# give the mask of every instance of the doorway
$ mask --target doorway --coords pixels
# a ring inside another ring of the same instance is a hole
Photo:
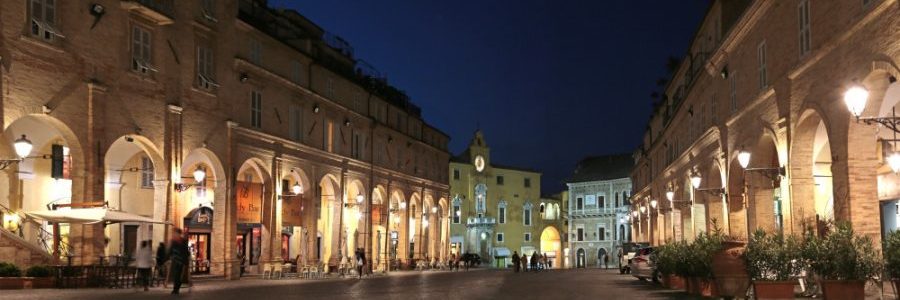
[[[191,254],[191,274],[208,274],[210,270],[210,263],[209,259],[210,249],[210,233],[193,233],[189,233],[188,243],[189,247],[189,251]]]

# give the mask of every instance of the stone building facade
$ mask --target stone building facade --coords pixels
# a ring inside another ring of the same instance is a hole
[[[900,97],[900,85],[896,81],[898,73],[898,27],[897,1],[823,1],[795,0],[787,1],[713,1],[682,62],[666,88],[663,99],[657,103],[640,148],[635,153],[633,211],[642,211],[633,229],[635,239],[659,244],[671,240],[691,240],[702,232],[718,228],[731,235],[746,238],[751,230],[761,228],[767,231],[800,234],[804,228],[817,228],[816,223],[831,220],[850,222],[856,231],[879,241],[882,233],[896,229],[899,178],[888,166],[884,158],[898,150],[892,145],[893,133],[889,128],[858,122],[843,101],[845,92],[856,86],[868,91],[868,101],[862,116],[891,116]]]
[[[634,162],[630,154],[589,157],[580,161],[573,175],[567,180],[568,196],[568,225],[569,241],[567,247],[569,251],[567,265],[572,268],[603,267],[610,266],[615,269],[619,262],[619,254],[622,244],[631,240],[630,209],[629,196],[632,190],[632,184],[629,175]]]
[[[57,225],[26,217],[26,213],[88,203],[103,203],[110,208],[166,221],[189,230],[195,271],[237,277],[242,261],[255,273],[263,263],[299,259],[299,264],[320,264],[333,269],[343,256],[351,256],[357,248],[364,248],[371,267],[381,271],[423,257],[444,257],[447,253],[449,197],[447,135],[423,121],[420,109],[369,66],[356,59],[351,46],[294,11],[269,8],[264,0],[130,0],[66,1],[30,0],[0,2],[0,91],[0,111],[3,117],[3,156],[14,158],[13,143],[24,135],[34,146],[29,156],[0,173],[0,206],[5,214],[20,221],[3,226],[35,245],[61,244],[47,251],[73,254],[75,264],[93,263],[101,256],[128,254],[138,240],[165,241],[172,227],[145,224]],[[390,236],[429,241],[390,253]],[[430,212],[426,215],[410,214],[410,208]]]
[[[451,159],[450,166],[451,206],[450,245],[451,253],[458,254],[470,253],[479,255],[483,262],[494,268],[505,268],[511,264],[511,256],[515,253],[531,256],[536,252],[547,255],[551,261],[552,267],[557,268],[562,266],[562,219],[559,200],[541,196],[541,172],[523,168],[504,166],[493,162],[489,148],[481,131],[477,131],[466,150]]]

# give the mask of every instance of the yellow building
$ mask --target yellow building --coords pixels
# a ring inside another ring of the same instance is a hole
[[[514,252],[531,255],[536,251],[540,251],[550,257],[552,266],[557,268],[561,262],[561,239],[560,224],[562,217],[559,200],[541,197],[540,181],[541,173],[533,170],[499,165],[491,162],[490,149],[485,142],[482,132],[477,131],[468,148],[450,161],[451,211],[451,254],[471,253],[477,254],[482,258],[482,262],[494,267],[506,267],[511,264],[511,257]]]

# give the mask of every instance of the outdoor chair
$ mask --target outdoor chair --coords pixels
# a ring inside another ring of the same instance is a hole
[[[272,264],[270,265],[271,269],[271,275],[272,279],[281,279],[283,275],[283,270],[282,265],[278,264]]]
[[[301,278],[308,279],[310,275],[309,272],[310,272],[310,268],[308,265],[304,265],[298,272],[299,272],[299,277]]]
[[[263,279],[269,279],[272,277],[272,273],[271,264],[267,263],[266,262],[263,266]]]
[[[309,269],[309,278],[316,278],[316,280],[319,276],[319,268],[316,266],[311,266]]]

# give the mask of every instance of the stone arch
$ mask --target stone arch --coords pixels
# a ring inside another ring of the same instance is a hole
[[[369,216],[372,220],[372,237],[370,245],[371,253],[367,258],[372,262],[373,270],[377,270],[384,271],[386,266],[384,263],[388,253],[390,237],[389,232],[389,201],[386,189],[382,184],[376,184],[371,193],[371,207]]]
[[[780,208],[775,212],[777,206],[781,207],[781,194],[780,177],[774,172],[763,172],[745,172],[747,188],[747,206],[749,210],[747,213],[750,217],[748,221],[748,227],[751,232],[760,229],[770,232],[781,231],[783,224],[783,218]],[[750,162],[747,169],[778,169],[781,165],[776,140],[770,133],[763,133],[756,141],[752,148]]]
[[[556,227],[551,225],[544,228],[541,233],[539,250],[543,254],[547,255],[552,262],[552,266],[555,268],[562,268],[562,252],[561,236],[560,232]]]
[[[167,167],[159,151],[147,138],[139,135],[126,135],[115,140],[109,147],[105,154],[104,162],[105,184],[104,201],[112,208],[161,220],[165,219],[168,185],[165,180]],[[162,241],[164,226],[154,226],[150,224],[113,224],[105,226],[105,233],[110,240],[106,248],[106,254],[121,254],[132,256],[140,241],[151,240],[155,244]],[[153,234],[157,231],[161,231],[154,238]]]
[[[420,258],[423,252],[421,247],[423,243],[421,241],[423,236],[421,228],[421,223],[422,219],[421,216],[424,208],[421,204],[421,194],[418,192],[413,192],[409,198],[409,203],[407,207],[408,228],[407,232],[408,238],[406,242],[412,245],[412,253],[407,253],[407,257],[412,258]]]
[[[283,229],[287,229],[287,236],[282,229],[281,257],[286,260],[297,258],[300,263],[311,261],[310,254],[314,252],[313,246],[315,242],[314,233],[316,215],[314,194],[316,189],[311,187],[309,178],[306,172],[300,167],[287,167],[282,170],[279,186],[280,204],[282,208],[275,210],[281,212],[281,225]],[[299,193],[294,189],[299,186]],[[288,242],[285,248],[284,241]]]
[[[183,222],[188,213],[202,203],[211,204],[214,212],[224,212],[229,204],[226,200],[227,196],[226,189],[227,176],[223,166],[217,155],[207,148],[197,148],[192,150],[184,157],[179,168],[173,171],[176,175],[173,179],[174,183],[195,184],[191,188],[181,192],[176,192],[174,209],[166,213],[173,218],[169,220],[179,226],[184,226]],[[236,248],[233,242],[234,230],[233,223],[228,222],[229,218],[220,213],[219,217],[213,217],[213,223],[210,241],[211,246],[209,255],[213,259],[209,270],[213,274],[237,274],[237,270],[231,269],[231,265],[224,263],[227,259],[236,259]],[[202,166],[205,170],[206,175],[200,186],[192,180],[194,170]],[[154,236],[160,235],[165,237],[169,232],[164,229],[157,230],[154,226]],[[215,240],[230,236],[221,242]],[[206,199],[211,201],[201,200]]]
[[[343,231],[341,234],[347,238],[344,242],[345,247],[342,251],[348,255],[354,254],[357,248],[364,248],[366,240],[365,231],[366,218],[367,214],[365,213],[368,208],[367,202],[369,195],[365,186],[359,178],[346,179],[344,200],[346,204],[342,210],[343,220]]]
[[[712,192],[708,192],[700,195],[706,199],[705,204],[708,215],[707,230],[715,230],[714,226],[727,232],[729,219],[727,198],[725,195]],[[709,165],[706,174],[702,174],[703,179],[702,188],[711,189],[721,188],[724,193],[726,179],[725,174],[717,160]]]
[[[391,194],[388,207],[389,212],[387,220],[388,224],[388,258],[392,260],[399,259],[405,259],[408,248],[407,225],[409,224],[407,215],[408,208],[403,191],[395,188]]]
[[[316,252],[320,255],[317,259],[321,263],[332,265],[340,259],[340,255],[345,253],[340,253],[341,239],[346,236],[341,235],[341,227],[340,229],[341,218],[340,214],[342,201],[340,182],[336,175],[329,173],[325,173],[319,178],[317,191],[319,215],[316,228],[318,232],[322,232],[321,242]]]
[[[834,193],[832,175],[832,161],[829,122],[817,107],[812,107],[802,112],[793,133],[790,157],[790,178],[792,187],[790,228],[795,234],[803,231],[803,224],[811,225],[817,219],[828,220],[833,218],[834,211],[833,206]]]
[[[272,174],[261,159],[254,157],[246,160],[240,165],[235,182],[237,211],[238,235],[242,235],[244,243],[242,248],[247,258],[248,265],[257,265],[261,262],[272,259],[275,254],[272,241],[273,237],[279,237],[280,235],[274,236],[273,233],[280,233],[282,228],[272,228],[275,220],[271,220],[274,215],[275,184]],[[258,235],[256,228],[259,227]]]
[[[744,196],[745,192],[744,187],[744,181],[745,175],[744,170],[737,159],[737,155],[740,148],[731,155],[727,171],[728,171],[726,196],[726,206],[725,210],[728,215],[728,232],[732,235],[747,238],[747,220],[744,209],[745,204]]]

